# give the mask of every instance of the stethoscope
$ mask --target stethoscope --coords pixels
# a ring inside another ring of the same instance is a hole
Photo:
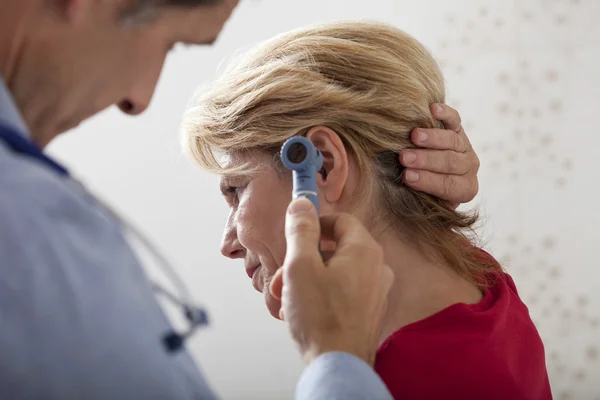
[[[7,126],[2,125],[0,131],[0,138],[13,152],[30,157],[40,162],[61,176],[68,178],[80,186],[82,191],[87,195],[91,197],[114,218],[149,252],[180,294],[180,297],[174,295],[167,289],[155,282],[151,283],[153,290],[182,309],[185,318],[189,323],[188,329],[182,333],[176,332],[174,329],[165,333],[162,339],[162,343],[168,352],[175,352],[183,347],[185,340],[193,334],[199,326],[208,325],[207,315],[204,310],[193,305],[189,291],[169,261],[160,253],[155,245],[141,232],[117,213],[109,206],[98,198],[87,191],[84,186],[70,175],[67,169],[46,155],[36,146],[25,137]]]

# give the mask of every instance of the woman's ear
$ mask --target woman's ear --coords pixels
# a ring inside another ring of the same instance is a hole
[[[348,179],[348,172],[349,168],[347,151],[339,135],[331,129],[323,126],[317,126],[310,129],[306,136],[323,155],[323,168],[317,176],[317,182],[320,190],[324,195],[326,200],[331,203],[339,202]]]

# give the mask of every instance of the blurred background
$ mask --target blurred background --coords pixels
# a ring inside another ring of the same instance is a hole
[[[600,399],[600,262],[596,251],[600,243],[598,198],[600,194],[600,134],[597,121],[600,110],[600,0],[420,0],[243,0],[213,48],[178,48],[169,57],[151,107],[142,117],[130,118],[112,108],[54,142],[49,151],[69,166],[90,188],[148,233],[177,267],[199,303],[209,308],[211,325],[194,336],[188,346],[222,399],[291,399],[302,366],[284,325],[268,316],[262,296],[254,291],[241,263],[224,259],[218,250],[227,209],[219,194],[217,177],[202,173],[181,155],[178,132],[182,113],[197,86],[210,82],[233,54],[283,31],[316,22],[340,19],[372,19],[391,23],[421,40],[441,62],[447,81],[448,103],[460,111],[466,131],[481,159],[480,194],[468,207],[479,207],[482,215],[480,234],[487,248],[512,274],[545,343],[551,384],[556,399]]]

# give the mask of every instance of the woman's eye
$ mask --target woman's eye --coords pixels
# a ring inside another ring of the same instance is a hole
[[[227,188],[227,192],[228,196],[232,199],[232,203],[236,205],[239,203],[239,198],[244,188],[243,186],[230,186],[228,187]]]
[[[220,187],[222,195],[223,195],[230,207],[235,207],[237,206],[244,191],[250,183],[252,181],[249,179],[235,178],[229,178],[221,181]]]

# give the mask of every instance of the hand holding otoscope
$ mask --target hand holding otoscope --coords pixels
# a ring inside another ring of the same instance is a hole
[[[280,317],[285,320],[306,364],[327,353],[334,352],[344,352],[358,357],[373,365],[387,303],[387,295],[393,281],[393,272],[384,262],[382,249],[359,220],[348,214],[341,213],[318,217],[319,204],[317,185],[317,175],[323,166],[323,156],[306,137],[293,137],[282,145],[281,156],[283,164],[293,172],[293,199],[286,216],[286,236],[287,250],[283,265],[274,275],[269,288],[272,295],[281,301]],[[317,245],[322,238],[334,241],[337,249],[328,260],[324,261]],[[303,197],[307,198],[313,206],[305,200],[297,200]]]

